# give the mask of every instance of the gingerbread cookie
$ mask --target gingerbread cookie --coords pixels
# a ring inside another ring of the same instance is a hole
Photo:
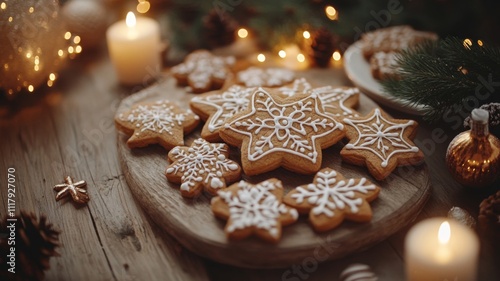
[[[330,168],[324,168],[315,175],[314,182],[310,184],[300,186],[290,192],[285,196],[284,201],[286,204],[297,209],[300,214],[309,214],[309,220],[315,230],[321,232],[330,230],[341,224],[344,219],[359,222],[367,222],[371,220],[372,212],[369,203],[374,200],[379,194],[380,188],[369,181],[365,178],[357,179],[346,179],[338,172]]]
[[[237,85],[234,85],[226,90],[207,93],[193,98],[190,102],[190,106],[193,111],[206,121],[201,133],[202,138],[212,142],[222,141],[219,135],[219,131],[229,119],[237,113],[247,109],[249,103],[250,97],[257,88],[250,88]]]
[[[195,129],[199,122],[199,117],[190,110],[184,110],[168,100],[162,100],[154,102],[146,102],[134,104],[130,110],[119,114],[115,118],[115,124],[117,129],[132,136],[128,139],[127,144],[130,148],[143,147],[152,144],[158,143],[168,150],[176,146],[184,144],[183,135],[190,132]]]
[[[220,137],[228,144],[241,147],[242,168],[247,175],[254,175],[273,170],[281,166],[287,169],[298,173],[307,174],[315,173],[320,169],[322,160],[322,150],[338,142],[344,135],[343,125],[324,112],[321,106],[321,102],[315,93],[308,96],[299,96],[283,99],[276,93],[259,88],[252,94],[248,109],[233,116],[220,131]]]
[[[384,80],[389,78],[393,78],[397,79],[399,77],[398,72],[400,68],[398,67],[397,57],[399,53],[395,52],[376,52],[370,59],[370,66],[373,77],[380,80]]]
[[[237,73],[237,83],[243,85],[247,87],[278,87],[290,83],[294,80],[295,76],[294,72],[290,70],[282,68],[264,68],[251,67],[247,69]]]
[[[171,69],[173,75],[177,80],[179,85],[189,85],[194,93],[199,93],[206,92],[210,90],[218,89],[222,87],[228,76],[231,73],[230,68],[235,62],[235,57],[223,57],[215,56],[208,51],[204,50],[198,50],[188,55],[183,63],[175,66]]]
[[[215,216],[228,221],[225,227],[225,231],[229,239],[239,240],[254,234],[260,238],[273,243],[278,242],[281,236],[283,226],[289,225],[297,220],[298,214],[296,210],[287,206],[281,202],[283,195],[283,187],[279,180],[273,178],[255,185],[242,181],[234,184],[224,190],[218,192],[218,196],[213,198],[211,204],[212,210]]]
[[[181,183],[180,188],[182,196],[190,198],[199,195],[202,189],[214,196],[218,190],[226,187],[226,183],[234,182],[240,178],[241,173],[241,169],[237,163],[229,159],[229,147],[222,143],[210,143],[201,138],[194,141],[190,147],[178,146],[173,149],[168,153],[168,157],[171,163],[166,170],[166,176],[169,181],[177,183]]]
[[[329,86],[317,87],[312,86],[305,78],[294,79],[294,82],[289,86],[284,86],[277,89],[280,94],[285,97],[290,97],[298,95],[308,95],[312,93],[316,94],[321,101],[325,113],[334,117],[358,117],[359,113],[354,110],[359,104],[359,92],[358,88],[350,87],[333,87]]]
[[[409,120],[393,119],[389,117],[379,109],[375,109],[371,113],[364,117],[360,118],[345,118],[343,121],[346,126],[346,137],[350,140],[340,152],[343,160],[350,163],[361,166],[366,165],[370,174],[374,176],[377,180],[384,180],[397,166],[417,164],[421,162],[424,158],[422,151],[411,141],[415,135],[418,125],[417,121]]]
[[[369,59],[375,52],[390,52],[394,51],[398,52],[408,48],[408,47],[426,40],[437,40],[438,37],[435,33],[418,31],[409,26],[404,25],[402,26],[396,26],[380,29],[363,34],[361,39],[362,43],[362,51],[366,59]]]

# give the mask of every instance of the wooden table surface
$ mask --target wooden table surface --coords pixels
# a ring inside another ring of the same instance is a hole
[[[382,280],[404,280],[403,242],[408,229],[414,222],[382,243],[341,260],[328,262],[319,265],[306,261],[283,269],[263,270],[238,268],[216,263],[199,257],[184,249],[150,220],[134,199],[121,172],[117,152],[117,139],[113,119],[119,101],[139,88],[126,88],[119,85],[105,49],[94,52],[89,52],[71,63],[64,71],[55,87],[39,91],[31,104],[17,107],[13,114],[7,114],[5,109],[0,110],[3,115],[0,119],[0,216],[4,218],[7,208],[7,169],[13,166],[16,170],[16,210],[27,210],[44,215],[62,231],[60,238],[63,245],[59,250],[61,256],[50,259],[51,268],[46,273],[47,280],[337,280],[339,274],[348,264],[356,262],[369,264]],[[452,130],[455,123],[444,123],[428,124],[417,119],[421,124],[416,142],[423,149],[431,175],[432,187],[431,197],[416,221],[429,217],[445,216],[452,206],[459,206],[477,217],[479,204],[492,190],[473,190],[462,187],[452,179],[445,166],[444,157],[447,145],[458,132]],[[61,182],[68,174],[76,180],[86,180],[91,201],[85,206],[79,207],[66,200],[55,202],[52,186]],[[481,240],[481,251],[479,269],[479,280],[500,280],[500,250],[483,231],[478,230]],[[332,86],[351,85],[340,66],[324,70],[331,72]],[[396,117],[412,117],[390,110],[386,110]]]

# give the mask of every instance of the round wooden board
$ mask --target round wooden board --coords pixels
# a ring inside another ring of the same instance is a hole
[[[405,226],[415,218],[425,203],[430,193],[429,175],[425,164],[400,168],[384,181],[377,181],[370,176],[365,168],[343,163],[339,154],[342,144],[338,144],[323,151],[323,167],[330,167],[351,178],[366,177],[379,185],[382,189],[378,198],[371,203],[374,215],[370,223],[357,223],[345,221],[337,228],[331,231],[319,234],[313,231],[309,225],[306,217],[301,217],[297,223],[284,227],[281,241],[276,244],[270,244],[253,237],[242,241],[228,241],[223,230],[225,222],[217,219],[213,216],[210,207],[210,198],[204,195],[192,200],[183,198],[180,194],[178,185],[168,182],[163,174],[168,163],[166,150],[158,145],[137,149],[129,149],[126,144],[127,136],[119,132],[118,137],[118,147],[122,168],[129,186],[138,202],[157,224],[179,241],[182,245],[197,254],[219,262],[241,267],[264,268],[283,267],[304,262],[311,258],[317,262],[333,259],[337,259],[354,252],[360,251],[381,241]],[[134,102],[167,98],[186,107],[193,96],[175,85],[174,79],[168,77],[165,81],[146,89],[123,100],[117,112],[126,111]],[[313,176],[297,175],[282,168],[262,175],[250,177],[243,175],[244,180],[254,183],[273,177],[282,181],[287,192],[296,186],[312,182]],[[320,70],[309,70],[302,75],[317,86],[328,85],[329,76]],[[358,111],[366,114],[377,105],[362,94]],[[198,129],[185,137],[185,145],[190,145],[194,139],[198,138],[202,125]],[[231,158],[239,163],[239,153],[236,148],[232,148]]]

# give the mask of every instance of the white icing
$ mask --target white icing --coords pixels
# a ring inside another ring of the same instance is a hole
[[[294,79],[292,87],[281,87],[277,90],[286,97],[290,97],[301,94],[309,94],[313,93],[317,95],[321,101],[325,113],[334,117],[359,117],[358,113],[344,105],[345,101],[354,96],[359,94],[359,90],[356,88],[344,88],[346,87],[335,88],[330,86],[326,86],[317,88],[312,88],[311,84],[304,78]]]
[[[287,69],[281,68],[271,68],[263,69],[255,67],[251,67],[238,73],[238,82],[248,87],[275,87],[283,85],[289,83],[294,79],[295,75],[293,71]]]
[[[164,100],[162,101],[158,101],[152,105],[139,105],[133,109],[131,111],[126,117],[121,113],[119,117],[121,120],[131,122],[140,132],[149,131],[160,133],[166,132],[171,135],[173,134],[172,129],[177,126],[182,126],[186,118],[191,118],[198,119],[199,117],[193,114],[191,110],[185,110],[181,113],[175,113],[175,107],[168,101]],[[135,134],[139,136],[139,133]]]
[[[224,155],[228,153],[227,145],[220,143],[212,144],[200,138],[194,141],[191,147],[187,150],[176,147],[169,153],[175,161],[166,170],[166,174],[174,174],[179,172],[183,173],[181,180],[181,190],[190,191],[200,183],[209,186],[213,189],[219,189],[225,187],[224,175],[231,173],[238,170],[239,166],[233,161],[229,159]]]
[[[226,228],[228,232],[234,232],[235,230],[242,229],[249,227],[254,227],[268,231],[273,237],[277,238],[280,226],[278,221],[282,215],[290,214],[295,221],[298,217],[298,213],[295,209],[285,206],[271,191],[282,188],[281,182],[265,181],[254,185],[241,181],[237,184],[239,188],[235,195],[234,192],[222,190],[217,193],[228,205],[229,209],[229,219],[230,223]]]
[[[250,112],[226,124],[225,127],[248,137],[249,141],[247,155],[248,161],[255,161],[264,157],[274,152],[284,152],[296,155],[312,162],[316,163],[318,155],[321,151],[318,152],[315,144],[316,140],[332,133],[336,130],[343,130],[343,125],[324,113],[318,107],[320,103],[317,96],[313,94],[295,102],[279,104],[274,100],[272,96],[260,87],[252,96],[250,104],[251,108]],[[255,113],[264,114],[264,117],[257,117]],[[255,137],[263,132],[258,139]]]
[[[209,51],[197,51],[187,56],[186,60],[182,63],[173,67],[171,72],[183,75],[188,75],[188,79],[192,84],[191,86],[197,89],[201,89],[209,87],[211,85],[212,79],[224,80],[228,73],[228,67],[235,63],[235,57],[220,57],[212,55]]]
[[[380,163],[381,167],[386,167],[392,156],[399,153],[414,152],[418,152],[419,148],[408,143],[403,136],[405,129],[413,125],[414,121],[410,120],[403,124],[394,123],[384,118],[379,109],[375,109],[374,114],[364,119],[359,120],[351,119],[343,119],[344,123],[351,126],[356,129],[358,136],[357,140],[344,146],[347,149],[353,149],[368,150],[382,160]]]
[[[230,118],[235,114],[248,108],[249,99],[255,88],[247,88],[235,85],[234,85],[221,94],[195,97],[190,102],[195,105],[198,104],[208,105],[217,109],[217,111],[212,115],[210,120],[207,124],[208,130],[213,133],[221,128],[226,122]]]
[[[353,179],[338,181],[336,171],[329,169],[325,169],[318,172],[315,178],[316,183],[311,183],[304,187],[297,187],[296,192],[290,196],[299,204],[307,200],[308,203],[314,205],[311,212],[315,215],[319,215],[323,214],[329,217],[334,217],[334,211],[338,209],[342,210],[349,208],[350,212],[355,213],[359,211],[359,206],[363,203],[363,199],[356,196],[355,192],[360,192],[365,194],[376,189],[376,185],[369,183],[365,178],[361,178],[358,183]]]

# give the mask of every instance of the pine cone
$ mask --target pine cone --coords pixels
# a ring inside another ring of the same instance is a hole
[[[324,28],[321,28],[312,34],[312,39],[310,55],[311,58],[317,66],[322,67],[326,67],[329,65],[334,49],[334,39],[332,35],[329,31]]]
[[[54,229],[53,224],[47,223],[45,215],[41,215],[38,221],[35,214],[21,211],[20,216],[16,216],[15,229],[15,245],[9,245],[10,229],[6,228],[13,223],[5,218],[0,223],[2,231],[7,230],[8,234],[6,237],[0,237],[0,249],[2,254],[0,257],[0,279],[4,280],[44,280],[44,271],[50,267],[49,261],[52,256],[59,256],[55,249],[59,246],[59,231]],[[10,258],[6,256],[10,251],[10,247],[15,247],[15,274],[9,272],[10,265],[8,263]]]
[[[227,13],[221,16],[215,10],[211,10],[207,16],[203,19],[204,38],[206,43],[209,48],[214,48],[228,45],[235,41],[235,33],[237,26],[236,21],[230,16]]]
[[[483,221],[488,221],[494,223],[498,226],[500,226],[500,191],[498,191],[494,194],[490,196],[481,202],[480,207],[479,219]]]

